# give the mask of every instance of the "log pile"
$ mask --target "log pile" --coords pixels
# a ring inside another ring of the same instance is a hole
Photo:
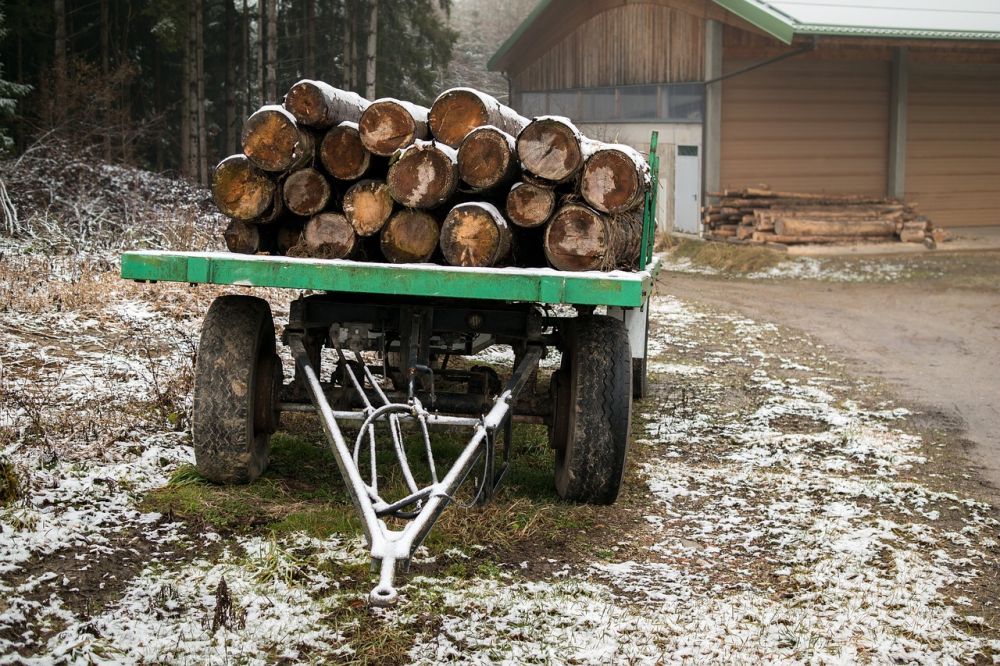
[[[928,218],[919,214],[916,205],[889,198],[773,191],[765,187],[749,187],[710,195],[719,202],[703,208],[703,222],[706,239],[760,245],[774,245],[903,242],[923,243],[931,248],[946,238],[945,230],[934,226]]]
[[[561,270],[637,270],[644,200],[651,181],[645,158],[630,147],[594,141],[583,136],[569,119],[557,117],[525,119],[490,96],[468,88],[447,89],[427,108],[396,99],[369,100],[318,81],[302,80],[290,88],[281,105],[266,105],[247,118],[242,133],[242,153],[225,158],[213,172],[212,193],[218,208],[232,220],[223,237],[232,252],[398,263],[435,262],[458,266],[549,266]]]

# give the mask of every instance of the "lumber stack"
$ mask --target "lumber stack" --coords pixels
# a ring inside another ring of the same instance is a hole
[[[946,238],[945,232],[919,213],[916,205],[890,198],[774,191],[766,187],[749,187],[710,195],[718,202],[703,208],[703,223],[707,239],[752,244],[776,244],[780,245],[854,243],[903,242],[923,243],[932,247]]]
[[[232,220],[223,237],[230,252],[396,263],[435,262],[459,266],[549,266],[561,270],[637,270],[642,232],[642,208],[651,179],[644,156],[627,146],[594,141],[582,135],[569,119],[558,117],[524,118],[488,95],[469,88],[453,88],[442,93],[429,108],[390,98],[371,101],[319,81],[301,80],[290,89],[281,104],[265,105],[247,118],[242,133],[242,153],[222,159],[212,175],[212,194],[220,210]]]

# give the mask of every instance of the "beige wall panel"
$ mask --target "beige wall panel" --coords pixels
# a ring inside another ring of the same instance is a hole
[[[1000,225],[1000,64],[950,64],[911,62],[907,133],[906,198],[918,203],[920,210],[942,227]]]
[[[723,81],[722,183],[727,189],[756,184],[767,184],[776,189],[851,194],[881,194],[885,192],[888,153],[889,65],[882,61],[822,61],[789,59]],[[726,72],[735,71],[749,62],[726,62]]]

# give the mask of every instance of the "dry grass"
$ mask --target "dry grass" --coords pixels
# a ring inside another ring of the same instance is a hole
[[[685,239],[675,239],[661,241],[660,247],[675,257],[688,259],[694,264],[711,268],[727,273],[746,274],[768,269],[785,261],[787,257],[784,253],[767,248]]]

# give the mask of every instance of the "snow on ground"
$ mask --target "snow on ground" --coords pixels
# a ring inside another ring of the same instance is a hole
[[[912,278],[917,274],[913,263],[887,261],[884,257],[865,259],[857,259],[848,263],[807,257],[787,257],[775,266],[768,269],[742,274],[740,278],[756,280],[791,279],[804,279],[843,283],[854,282],[891,282]],[[669,252],[661,255],[664,269],[668,271],[706,275],[726,275],[726,272],[710,266],[698,264],[686,257],[674,257]]]
[[[621,532],[619,545],[589,559],[552,564],[536,558],[505,565],[496,578],[407,578],[400,607],[359,620],[410,626],[409,659],[417,663],[472,663],[843,662],[965,663],[1000,653],[988,600],[970,589],[997,566],[998,524],[990,506],[928,484],[926,442],[905,431],[907,412],[890,404],[867,405],[821,349],[803,344],[776,352],[777,327],[697,308],[671,298],[657,298],[652,313],[652,399],[636,404],[633,451],[639,485],[619,511],[642,511],[644,530]],[[0,509],[0,663],[24,663],[23,655],[39,655],[36,663],[145,663],[158,661],[196,663],[323,662],[351,657],[356,619],[336,620],[345,609],[356,608],[365,595],[340,569],[365,563],[360,539],[224,537],[210,531],[193,536],[190,527],[138,509],[144,492],[160,485],[192,455],[182,427],[190,399],[184,388],[203,305],[194,317],[179,292],[166,291],[166,305],[113,293],[100,306],[39,313],[7,311],[0,325],[0,359],[5,397],[0,413],[5,457],[30,474],[29,498]],[[71,603],[75,575],[138,547],[116,593],[86,609]],[[510,363],[506,355],[487,353],[482,360]]]

